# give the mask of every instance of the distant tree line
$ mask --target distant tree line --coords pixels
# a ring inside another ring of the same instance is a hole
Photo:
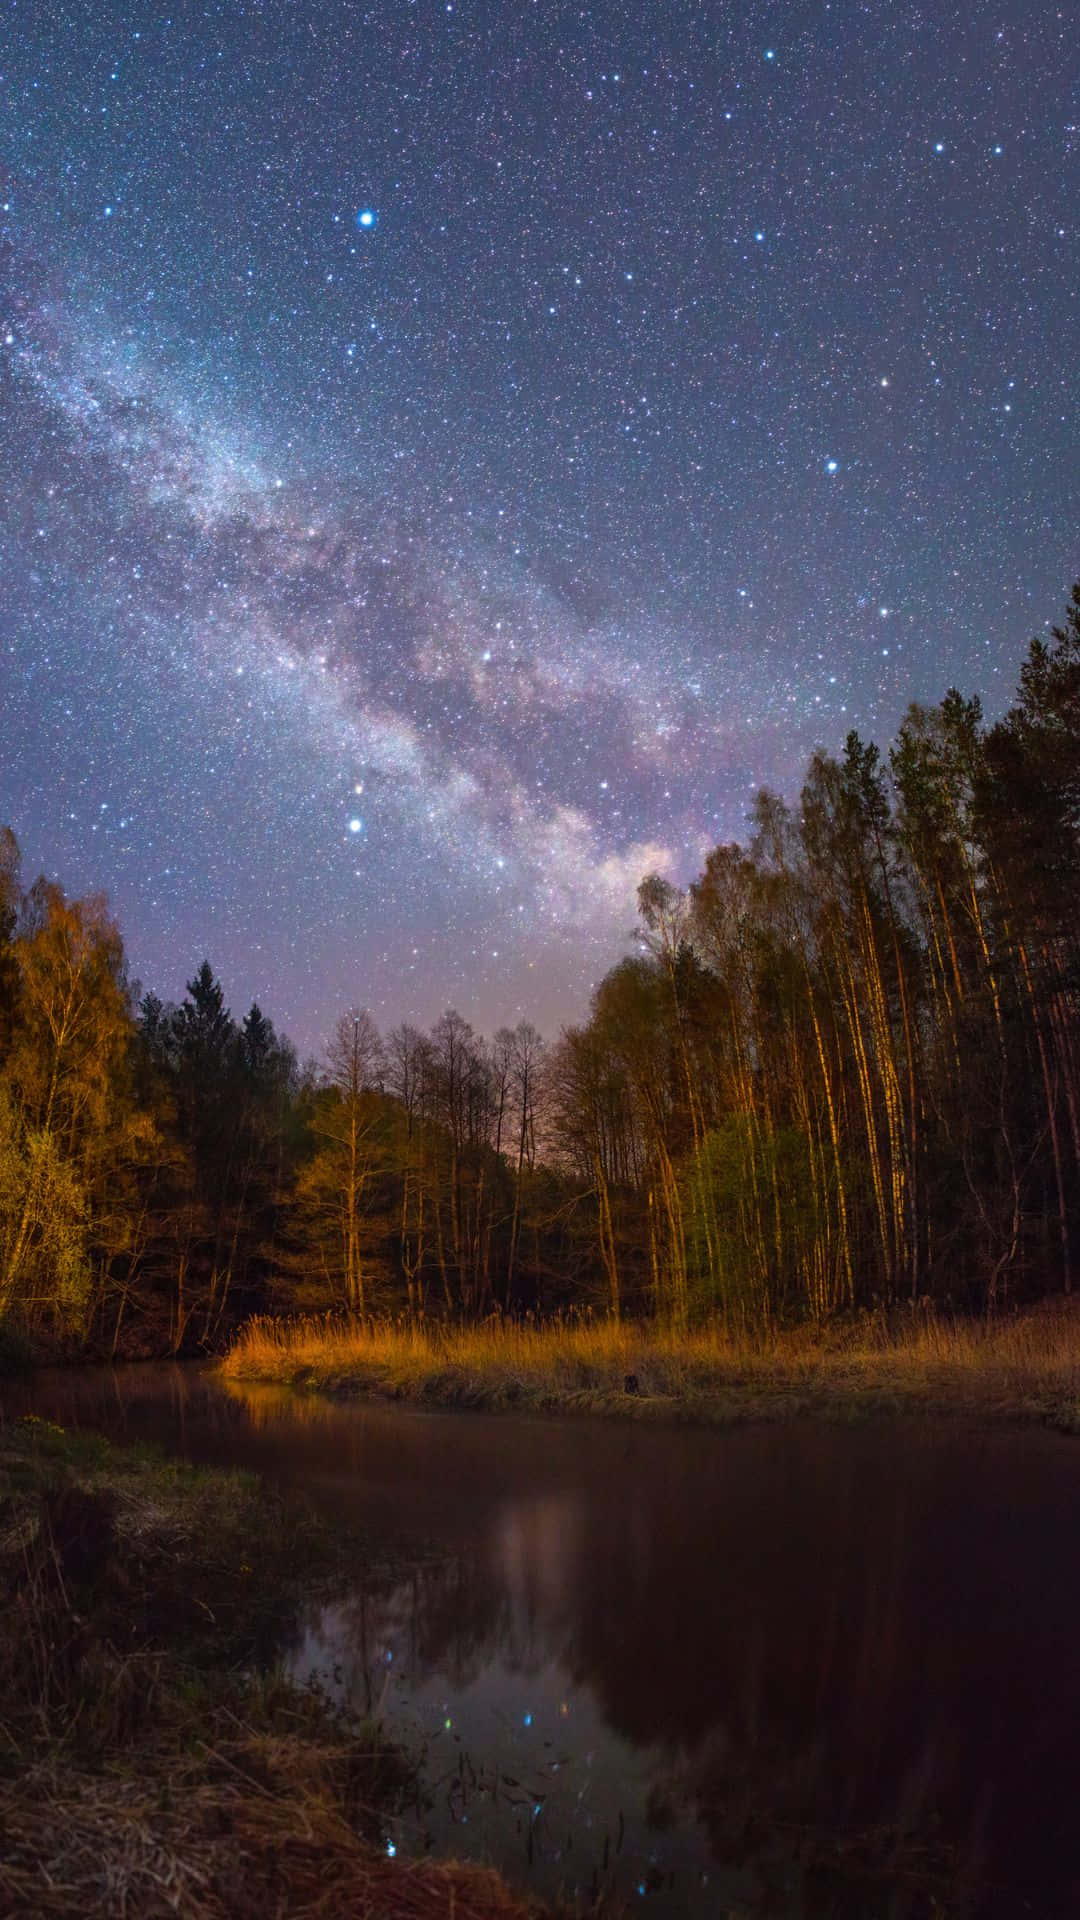
[[[1060,626],[1030,644],[1014,705],[994,726],[954,690],[935,708],[911,707],[887,758],[851,732],[840,757],[815,753],[796,805],[762,791],[746,844],[717,846],[685,893],[655,875],[641,883],[639,948],[596,987],[588,1019],[547,1046],[528,1022],[484,1040],[453,1010],[424,1034],[406,1023],[381,1037],[366,1011],[344,1012],[319,1067],[306,1067],[256,1004],[236,1022],[206,961],[177,1007],[131,989],[120,934],[102,899],[72,900],[43,878],[22,891],[15,838],[0,830],[0,1319],[63,1342],[123,1353],[214,1347],[252,1309],[433,1313],[456,1317],[581,1305],[614,1315],[651,1313],[680,1328],[719,1314],[747,1324],[822,1316],[875,1303],[929,1298],[979,1309],[1072,1286],[1080,1247],[1080,585]]]

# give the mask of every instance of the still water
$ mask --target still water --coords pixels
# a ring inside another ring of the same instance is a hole
[[[389,1731],[423,1756],[424,1805],[386,1834],[386,1845],[489,1860],[542,1896],[613,1886],[649,1916],[909,1917],[944,1913],[1056,1920],[1080,1911],[1080,1441],[1044,1433],[885,1422],[852,1428],[805,1423],[725,1432],[333,1405],[270,1389],[225,1390],[200,1369],[141,1367],[51,1375],[33,1383],[33,1409],[60,1421],[156,1441],[195,1460],[250,1465],[351,1519],[402,1571],[330,1608],[311,1615],[289,1657],[295,1670],[380,1713]],[[6,1389],[9,1414],[27,1405]]]

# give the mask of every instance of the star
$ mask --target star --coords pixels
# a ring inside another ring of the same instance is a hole
[[[23,842],[25,869],[115,897],[134,973],[166,996],[181,995],[207,935],[234,1007],[255,988],[302,1049],[317,1050],[359,982],[389,1023],[429,1020],[453,1003],[487,1033],[517,1006],[550,1033],[585,1016],[592,987],[625,950],[638,882],[651,867],[688,882],[709,843],[744,838],[751,785],[796,799],[810,750],[843,748],[838,686],[859,729],[886,743],[910,700],[932,705],[951,682],[1004,706],[1011,664],[1077,564],[1080,486],[1062,369],[1080,360],[1061,181],[1078,139],[1062,8],[1027,9],[1023,33],[956,40],[943,8],[905,39],[902,88],[890,9],[795,6],[792,49],[736,35],[719,69],[707,35],[654,7],[628,41],[624,10],[505,8],[474,9],[437,7],[430,33],[390,0],[328,18],[313,0],[293,0],[279,34],[259,33],[236,8],[216,13],[212,54],[192,8],[117,48],[115,9],[32,8],[5,53],[4,86],[25,112],[29,159],[0,202],[0,464],[7,486],[0,672],[0,810]],[[486,987],[468,956],[499,952]]]

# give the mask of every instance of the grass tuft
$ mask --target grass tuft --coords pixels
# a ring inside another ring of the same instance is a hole
[[[333,1316],[286,1321],[265,1317],[247,1322],[221,1365],[225,1380],[267,1382],[337,1394],[363,1393],[446,1406],[602,1413],[634,1418],[674,1417],[719,1423],[784,1418],[807,1412],[845,1418],[911,1411],[1047,1422],[1072,1432],[1080,1415],[1080,1316],[1063,1304],[993,1321],[971,1321],[918,1311],[773,1332],[737,1333],[718,1325],[682,1334],[639,1324],[571,1319],[542,1323],[495,1318],[473,1326],[399,1320],[359,1321]]]

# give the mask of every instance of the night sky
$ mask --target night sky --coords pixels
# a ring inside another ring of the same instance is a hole
[[[346,1005],[368,1004],[382,1025],[456,1006],[485,1030],[526,1015],[552,1033],[626,946],[637,881],[650,867],[692,878],[708,845],[740,834],[757,784],[795,791],[808,752],[857,728],[886,745],[909,699],[937,699],[952,680],[1001,710],[1029,635],[1057,617],[1080,564],[1080,109],[1075,13],[1037,0],[968,4],[582,5],[515,0],[145,6],[6,0],[0,19],[0,538],[0,818],[15,827],[30,874],[42,867],[73,892],[107,889],[142,982],[173,998],[207,953],[239,1014],[254,995],[304,1050],[315,1050]]]

